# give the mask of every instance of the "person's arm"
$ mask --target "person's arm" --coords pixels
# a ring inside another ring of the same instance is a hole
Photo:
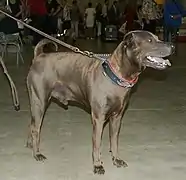
[[[22,16],[22,12],[23,8],[22,10],[22,5],[21,1],[19,1],[15,2],[19,4],[19,11],[15,16],[16,18],[20,16],[21,14]]]
[[[184,8],[180,3],[176,2],[176,3],[178,7],[182,17],[186,17],[186,10]]]
[[[186,17],[186,12],[181,4],[177,2],[175,2],[175,6],[176,6],[179,12],[179,14],[175,15],[171,15],[171,18],[176,19],[182,17]],[[170,11],[168,10],[167,10],[168,12]]]
[[[105,4],[102,9],[102,16],[105,18],[107,15],[107,10]]]
[[[16,18],[19,17],[22,13],[21,9],[15,16]]]
[[[56,10],[53,14],[53,16],[55,16],[60,12],[61,8],[61,6],[59,4]]]

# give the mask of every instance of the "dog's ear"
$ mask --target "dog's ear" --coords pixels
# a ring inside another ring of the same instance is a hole
[[[129,32],[124,38],[123,43],[124,41],[124,46],[126,46],[126,53],[125,53],[127,57],[127,58],[132,66],[134,68],[140,70],[142,66],[141,61],[139,55],[140,50],[140,46],[139,44],[140,40],[138,36],[137,37],[136,32]]]
[[[123,41],[125,46],[128,48],[135,48],[136,47],[136,43],[137,37],[135,34],[136,33],[130,32],[128,33],[124,36],[124,37]]]
[[[119,44],[114,53],[114,56],[116,56],[116,60],[117,58],[119,65],[123,60],[124,56],[128,54],[128,52],[130,52],[132,56],[133,52],[133,50],[136,49],[135,35],[132,33],[128,33],[124,36],[124,40]]]

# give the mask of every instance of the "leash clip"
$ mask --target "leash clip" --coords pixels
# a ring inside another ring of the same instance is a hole
[[[87,56],[92,58],[94,55],[94,53],[93,52],[85,51],[84,52]]]

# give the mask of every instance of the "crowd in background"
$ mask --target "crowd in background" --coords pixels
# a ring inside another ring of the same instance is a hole
[[[56,0],[9,0],[9,5],[11,14],[19,19],[25,20],[25,18],[29,18],[31,20],[30,24],[36,28],[50,35],[54,35],[65,32],[71,33],[74,40],[78,38],[83,34],[86,38],[91,39],[98,37],[103,37],[105,34],[105,28],[109,25],[113,25],[117,28],[118,32],[122,25],[125,25],[125,32],[137,29],[141,29],[149,31],[155,34],[156,32],[156,27],[160,26],[164,27],[164,41],[171,41],[172,34],[176,34],[178,30],[182,23],[182,19],[186,14],[186,13],[182,6],[178,1],[174,0],[165,0],[164,5],[158,5],[155,0],[143,0],[141,4],[139,4],[135,1],[126,5],[125,8],[121,9],[119,2],[115,0],[111,3],[107,0],[105,0],[103,4],[99,3],[94,7],[90,0],[86,8],[80,8],[78,2],[74,0],[70,4],[65,0],[61,4]],[[16,26],[16,22],[7,18],[0,18],[0,31],[6,31],[6,33],[13,33],[14,27],[12,26]],[[42,38],[39,34],[32,32],[34,46]],[[2,24],[6,24],[6,26]]]

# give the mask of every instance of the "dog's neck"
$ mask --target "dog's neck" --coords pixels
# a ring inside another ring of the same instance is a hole
[[[120,54],[122,53],[120,52],[119,56],[118,54],[117,48],[112,55],[109,60],[109,63],[112,68],[114,72],[119,78],[124,79],[130,82],[136,81],[138,77],[141,72],[141,70],[137,64],[130,62],[134,62],[131,58],[130,60],[130,55],[128,51],[127,53],[127,49],[124,49],[125,53]],[[129,57],[123,57],[127,55]],[[123,55],[124,54],[126,55]],[[132,56],[131,57],[132,59]]]

